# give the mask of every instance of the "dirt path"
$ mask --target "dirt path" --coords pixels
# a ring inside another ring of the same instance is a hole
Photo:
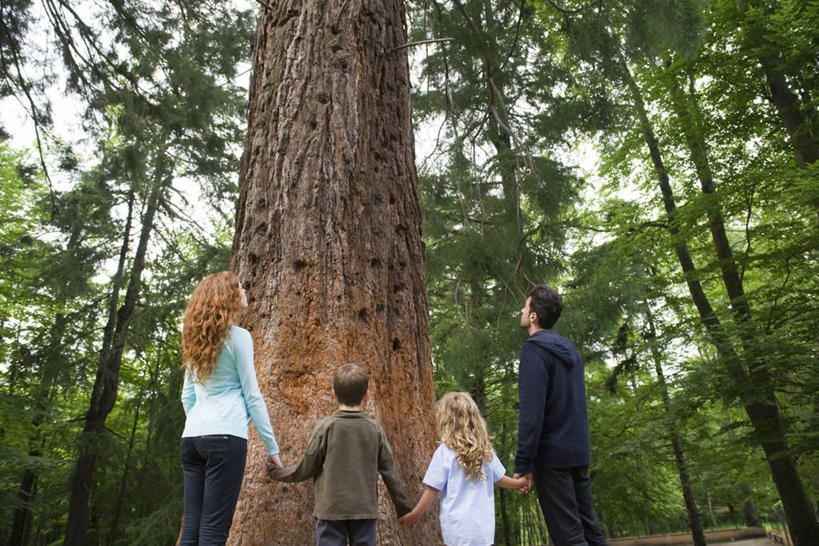
[[[735,541],[723,542],[715,543],[709,542],[708,545],[725,544],[730,544],[733,546],[775,546],[774,542],[767,538],[755,538],[753,539],[747,539]]]

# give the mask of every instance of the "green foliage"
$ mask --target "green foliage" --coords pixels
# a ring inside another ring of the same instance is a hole
[[[83,423],[98,376],[110,302],[121,308],[127,287],[140,279],[130,277],[138,240],[148,233],[147,262],[135,311],[125,325],[125,347],[117,385],[118,399],[106,422],[106,432],[93,440],[97,453],[85,543],[169,543],[176,537],[181,511],[181,477],[178,464],[178,439],[184,417],[178,400],[181,380],[178,332],[181,313],[193,285],[206,273],[226,268],[232,225],[226,210],[235,195],[236,150],[243,137],[245,92],[233,82],[250,48],[253,15],[230,4],[196,1],[154,6],[132,1],[98,4],[87,10],[58,9],[50,20],[69,89],[85,105],[86,143],[38,140],[40,154],[53,158],[60,170],[51,170],[49,180],[3,145],[0,204],[8,220],[0,228],[0,258],[9,274],[0,279],[0,405],[3,409],[0,478],[4,498],[12,499],[0,513],[0,540],[39,544],[61,541],[67,522],[68,496]],[[45,30],[23,10],[7,20],[15,32],[3,34],[3,94],[14,94],[31,109],[41,137],[49,134],[48,76],[30,84],[19,75],[28,74],[37,63],[31,35]],[[155,218],[146,214],[154,200],[158,204]],[[53,63],[40,66],[46,74],[56,69]],[[21,514],[27,518],[24,529],[16,525]],[[20,74],[6,60],[19,60]]]
[[[682,531],[688,525],[671,439],[675,429],[684,449],[694,495],[706,525],[729,523],[749,499],[767,519],[781,517],[781,506],[756,434],[742,407],[757,398],[726,373],[724,363],[691,298],[686,282],[699,281],[734,349],[748,362],[760,362],[770,376],[794,458],[811,499],[819,495],[819,414],[817,278],[819,167],[795,154],[796,141],[816,143],[819,6],[816,1],[650,0],[536,2],[424,0],[408,4],[411,41],[453,38],[423,47],[413,59],[421,79],[412,96],[416,124],[437,134],[437,149],[419,165],[434,371],[437,394],[456,389],[470,391],[486,415],[496,451],[511,472],[516,445],[518,351],[526,333],[519,328],[519,313],[532,282],[550,282],[564,293],[565,311],[556,328],[578,344],[586,362],[590,425],[594,450],[591,472],[597,510],[611,536]],[[179,327],[184,301],[199,277],[228,266],[237,155],[243,136],[245,92],[234,83],[251,47],[254,14],[226,3],[202,1],[149,4],[127,0],[93,5],[93,12],[55,10],[54,46],[38,43],[34,3],[20,0],[2,6],[0,96],[15,95],[36,121],[50,178],[26,155],[0,143],[0,334],[0,495],[0,541],[9,542],[15,512],[29,510],[28,544],[59,543],[65,531],[69,482],[95,378],[109,298],[121,303],[130,280],[113,275],[120,256],[128,273],[151,196],[160,192],[138,302],[128,324],[116,405],[106,420],[92,492],[87,544],[166,544],[176,539],[182,506],[177,440],[184,420],[180,406]],[[533,495],[496,494],[497,544],[544,544],[547,534]],[[58,75],[85,107],[86,142],[59,142],[49,136],[52,119],[47,90]],[[722,280],[724,262],[716,256],[707,217],[719,209],[754,322],[739,321]],[[795,96],[801,125],[789,128],[774,103],[770,79],[779,73]],[[673,214],[665,207],[646,133],[652,130],[676,202]],[[594,143],[599,169],[586,180],[570,164],[579,143]],[[705,194],[691,149],[691,138],[702,142],[716,191]],[[680,245],[685,245],[697,271],[684,273],[679,264]],[[27,499],[19,495],[24,478],[34,475],[36,494]],[[58,72],[41,59],[61,59]]]
[[[422,165],[421,191],[424,208],[432,341],[439,390],[467,389],[486,406],[490,428],[496,432],[514,427],[514,409],[499,417],[488,413],[493,405],[515,408],[515,360],[522,336],[514,332],[528,283],[548,281],[563,287],[566,310],[557,328],[576,342],[587,359],[595,491],[604,524],[612,535],[683,530],[687,521],[669,435],[672,421],[679,431],[703,520],[712,525],[711,504],[737,508],[752,499],[769,518],[776,514],[776,494],[757,438],[741,407],[758,396],[729,377],[688,293],[687,281],[700,282],[734,348],[745,358],[761,360],[770,372],[809,497],[815,498],[817,360],[815,299],[817,174],[815,164],[800,165],[794,160],[793,135],[772,103],[760,59],[773,55],[800,102],[805,134],[816,134],[816,2],[657,2],[537,2],[523,7],[504,2],[412,4],[413,40],[452,37],[453,41],[426,48],[414,103],[420,122],[438,122],[438,156]],[[724,264],[715,254],[707,217],[721,210],[732,254],[756,323],[740,322],[722,283]],[[584,190],[582,205],[571,209],[584,182],[554,160],[569,135],[593,138],[601,157],[595,190]],[[658,168],[647,148],[646,130],[652,130],[677,203],[673,216],[666,211],[657,182]],[[702,168],[692,158],[691,138],[702,140],[716,191],[704,194],[701,186]],[[510,517],[527,526],[526,511],[499,506],[498,527]],[[691,254],[695,271],[686,275],[678,263],[680,244]],[[646,338],[646,304],[653,308],[658,332]],[[657,358],[666,372],[667,401],[654,370]],[[630,324],[631,332],[619,347],[615,342],[619,325]],[[796,39],[792,29],[806,29]]]

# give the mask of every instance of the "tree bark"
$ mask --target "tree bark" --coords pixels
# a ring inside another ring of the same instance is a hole
[[[31,517],[32,513],[31,505],[36,489],[38,475],[30,469],[26,468],[23,473],[18,494],[18,506],[15,510],[13,518],[13,522],[9,542],[10,545],[17,545],[24,546],[29,543]],[[38,457],[42,454],[38,449],[32,448],[29,452],[29,456]]]
[[[407,43],[402,1],[351,0],[335,3],[288,0],[264,9],[259,20],[250,93],[248,132],[240,173],[240,189],[232,264],[248,293],[249,308],[242,323],[253,333],[258,381],[266,400],[285,464],[299,460],[315,421],[335,410],[330,383],[336,367],[354,361],[370,370],[370,396],[366,409],[381,422],[392,445],[397,467],[413,500],[420,495],[422,477],[437,442],[433,414],[434,398],[424,277],[424,260],[410,113],[408,62],[403,44]],[[264,472],[265,452],[256,434],[250,438],[245,479],[231,530],[230,544],[303,544],[315,541],[311,484],[272,484]],[[431,509],[412,532],[397,529],[393,507],[381,485],[378,531],[381,544],[440,544],[436,512]]]

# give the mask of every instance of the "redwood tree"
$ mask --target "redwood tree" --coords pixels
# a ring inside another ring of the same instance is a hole
[[[253,333],[257,373],[286,465],[299,460],[315,422],[335,409],[330,387],[335,368],[350,361],[362,364],[370,371],[370,397],[366,408],[381,422],[393,447],[396,463],[413,501],[419,497],[423,474],[437,442],[433,414],[434,395],[428,333],[428,309],[424,285],[424,254],[412,135],[404,7],[402,0],[348,0],[340,3],[290,0],[263,7],[257,28],[250,93],[248,132],[240,173],[240,190],[232,263],[248,293],[249,305],[243,324]],[[249,443],[248,466],[231,533],[231,544],[305,544],[314,540],[311,484],[272,484],[263,471],[264,449],[255,434]],[[390,544],[440,544],[434,508],[413,531],[398,531],[391,504],[382,485],[379,524],[380,542]]]

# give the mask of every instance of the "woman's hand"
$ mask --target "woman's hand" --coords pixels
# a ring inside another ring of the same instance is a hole
[[[269,464],[270,463],[276,464],[275,465],[280,468],[284,466],[283,465],[280,458],[278,454],[274,454],[276,455],[269,455],[268,460]]]

